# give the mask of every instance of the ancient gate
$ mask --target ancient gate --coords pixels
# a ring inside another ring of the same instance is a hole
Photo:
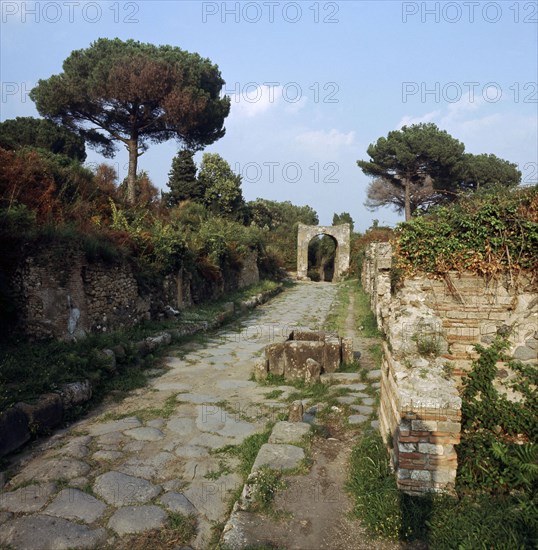
[[[297,253],[297,279],[302,280],[307,280],[308,262],[308,247],[311,240],[315,237],[321,235],[328,235],[334,238],[336,242],[336,248],[335,265],[333,282],[339,281],[344,273],[349,269],[350,259],[350,224],[343,224],[335,226],[314,226],[299,224],[298,230]]]

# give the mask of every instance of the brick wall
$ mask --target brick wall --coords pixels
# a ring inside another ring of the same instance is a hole
[[[517,279],[506,273],[490,281],[470,273],[450,272],[444,280],[422,277],[406,279],[396,294],[390,295],[390,245],[386,243],[373,243],[368,247],[362,273],[363,286],[370,296],[372,308],[377,316],[378,324],[386,334],[382,366],[381,397],[379,414],[381,432],[390,450],[399,488],[413,494],[453,491],[457,467],[457,457],[455,449],[460,437],[461,404],[458,389],[476,354],[472,346],[477,343],[489,344],[498,332],[510,327],[510,340],[514,357],[528,363],[538,363],[538,291],[531,275],[521,274]],[[420,351],[420,343],[431,343],[437,353],[425,357]],[[509,379],[511,375],[505,365],[500,365],[498,383],[501,390],[501,379]]]

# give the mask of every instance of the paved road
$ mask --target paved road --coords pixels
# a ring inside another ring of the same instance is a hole
[[[269,390],[249,380],[254,363],[266,344],[286,337],[294,326],[321,327],[334,299],[337,287],[330,284],[301,283],[253,312],[237,326],[221,330],[202,343],[194,343],[172,350],[165,361],[165,371],[151,379],[149,386],[135,392],[118,405],[111,404],[97,415],[79,422],[64,432],[52,437],[37,455],[28,460],[0,495],[0,543],[11,545],[15,549],[101,548],[115,545],[120,537],[144,532],[165,525],[171,513],[197,514],[198,533],[193,548],[206,548],[211,535],[211,525],[226,520],[230,493],[242,485],[242,477],[234,470],[238,463],[228,459],[224,469],[222,459],[210,452],[225,445],[241,443],[248,436],[262,430],[267,421],[274,419],[284,405],[280,402],[272,402],[264,396]]]

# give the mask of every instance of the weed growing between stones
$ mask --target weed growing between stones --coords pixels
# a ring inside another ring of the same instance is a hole
[[[282,478],[281,472],[265,466],[258,470],[248,483],[254,484],[255,488],[250,511],[266,513],[271,510],[273,500],[277,492],[285,488],[285,484]]]

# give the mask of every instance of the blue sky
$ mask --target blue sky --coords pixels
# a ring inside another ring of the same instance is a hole
[[[0,53],[2,94],[0,120],[38,114],[27,93],[38,80],[61,72],[62,62],[73,50],[87,47],[99,37],[131,39],[158,44],[169,44],[198,53],[218,64],[232,102],[226,136],[205,150],[220,153],[243,178],[243,191],[247,201],[260,197],[310,205],[319,213],[321,223],[331,224],[333,212],[350,212],[359,230],[367,229],[374,218],[391,226],[402,218],[387,208],[370,213],[363,205],[369,180],[356,166],[356,160],[366,158],[367,146],[392,130],[413,122],[434,122],[465,144],[468,153],[493,153],[518,164],[526,184],[537,181],[538,158],[538,3],[527,1],[476,2],[325,1],[273,2],[140,1],[132,2],[26,2],[3,0],[1,4]],[[179,145],[172,141],[151,148],[140,159],[139,168],[148,171],[153,182],[165,190],[170,163]],[[127,154],[122,151],[110,162],[118,168],[121,179],[126,175]],[[104,160],[89,149],[88,162],[94,165]]]

